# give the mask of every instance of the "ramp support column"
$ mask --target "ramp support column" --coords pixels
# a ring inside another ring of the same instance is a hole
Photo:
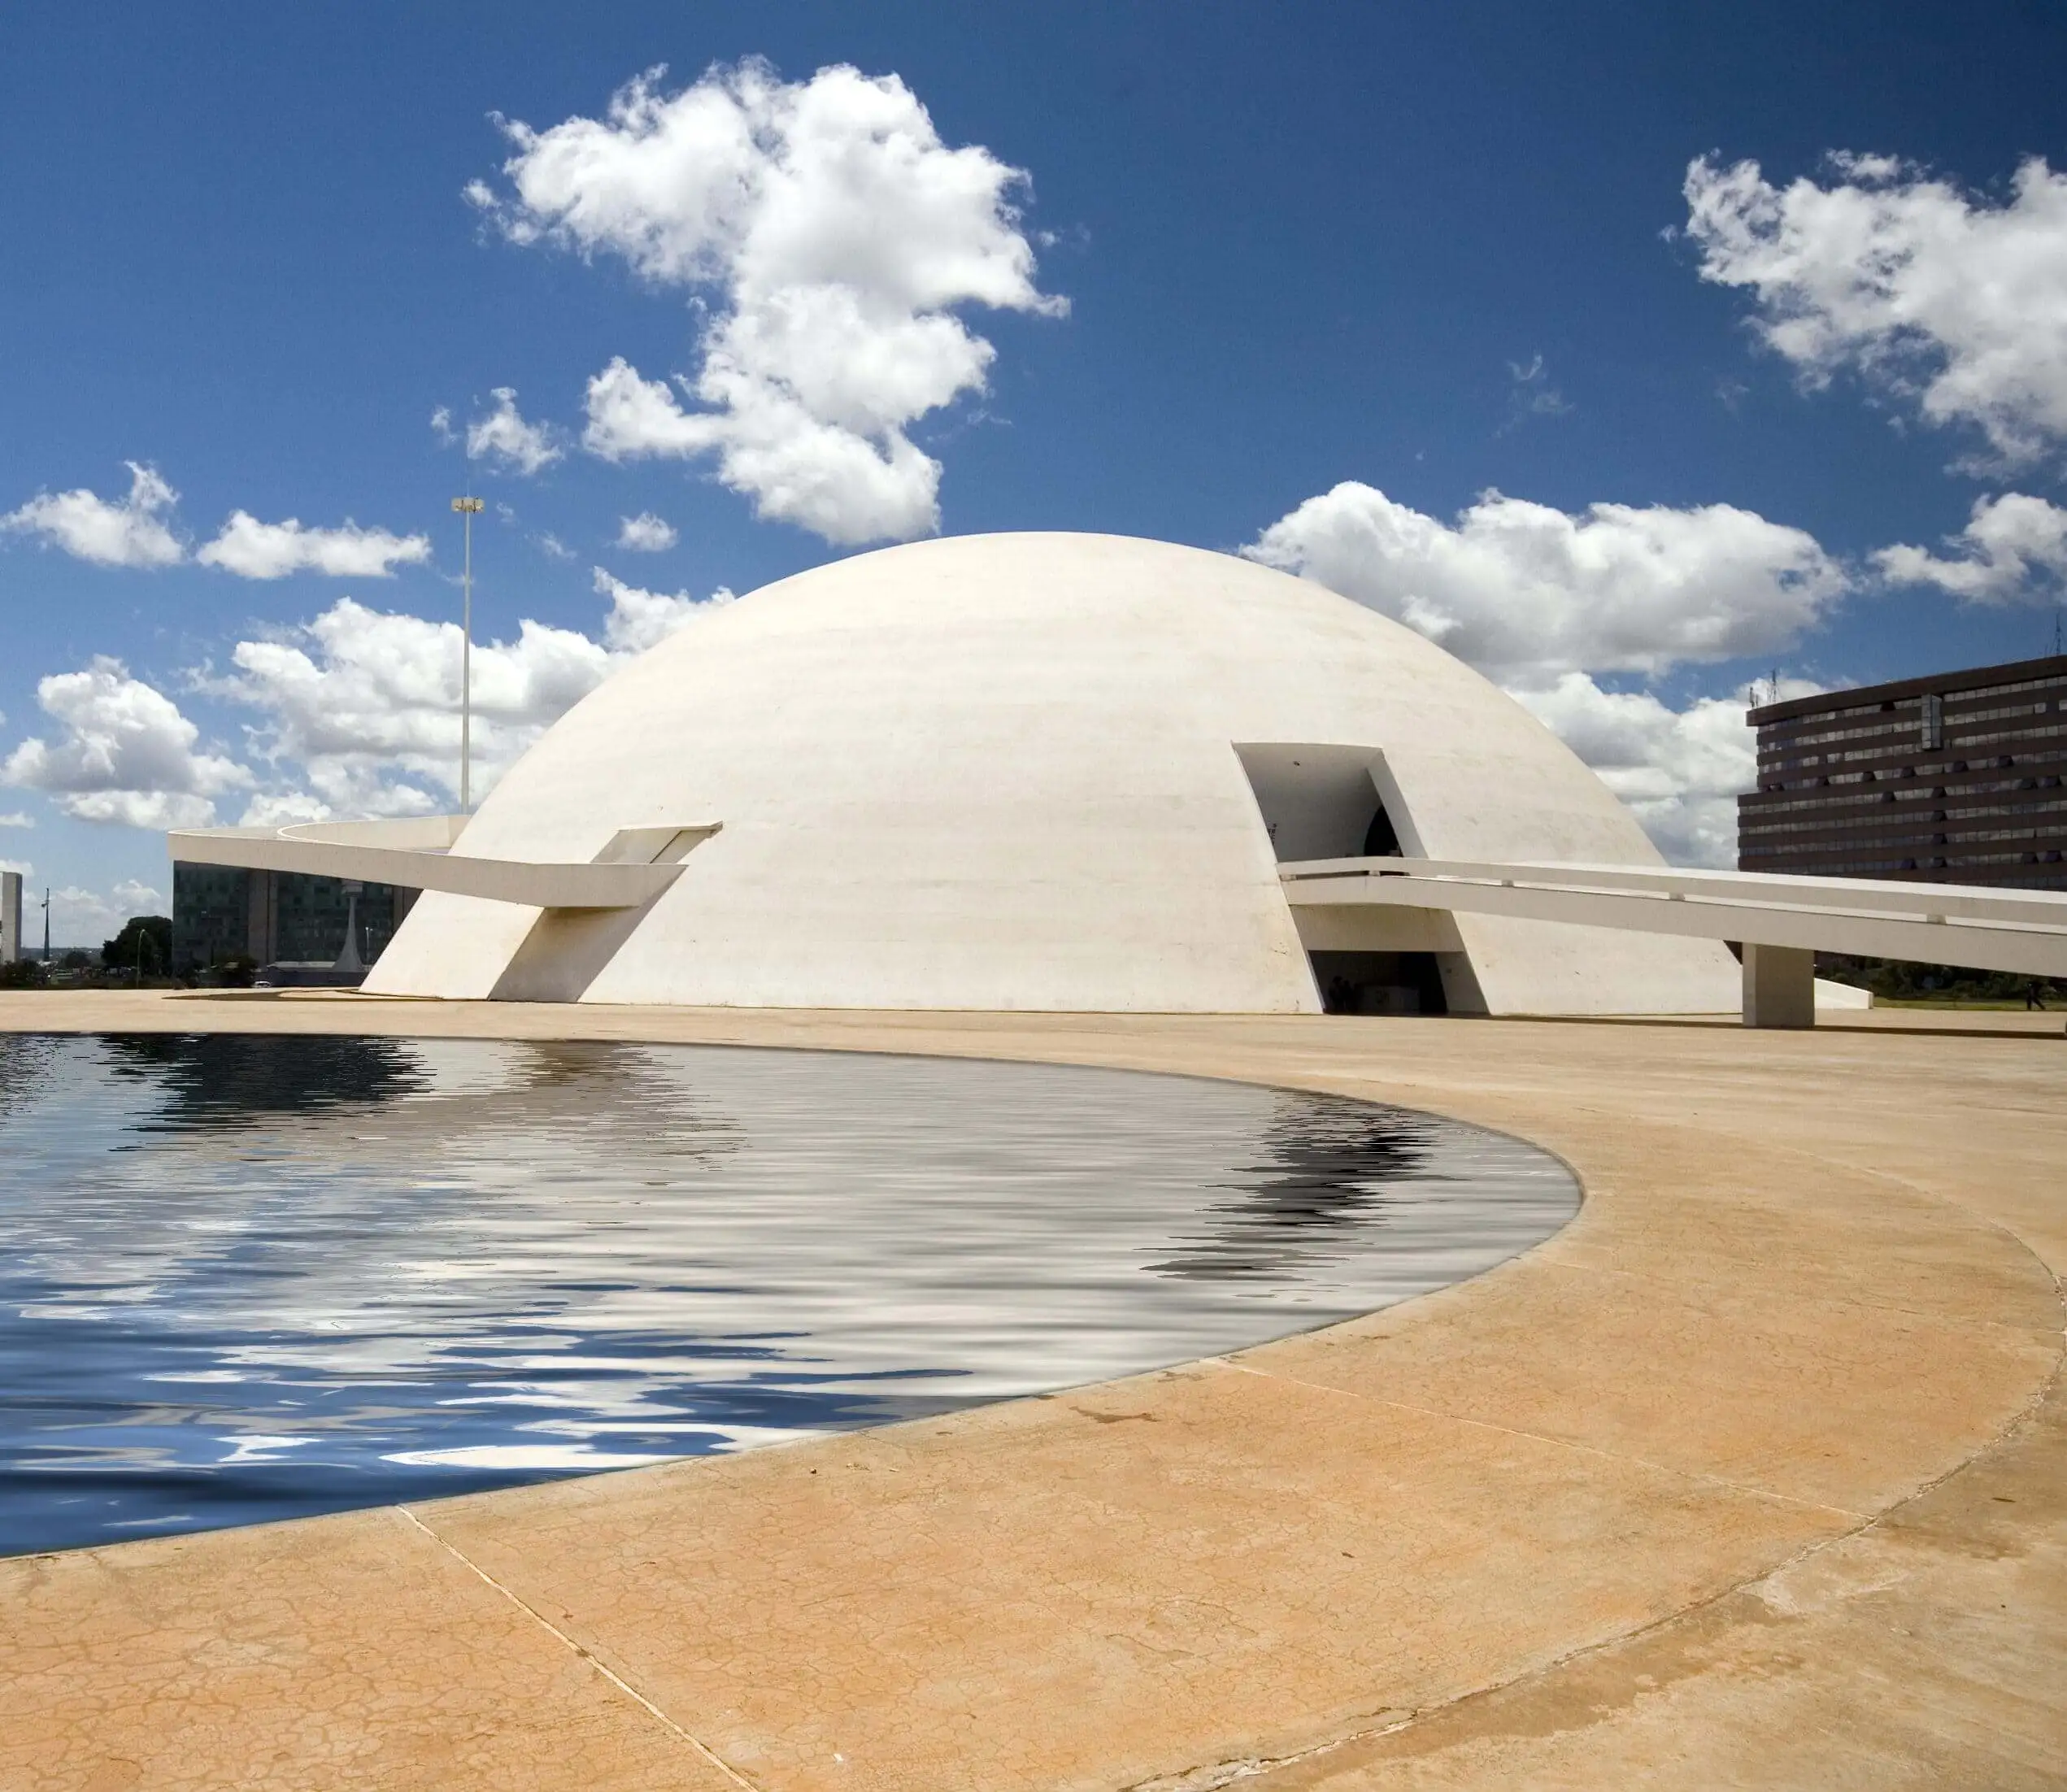
[[[1765,1028],[1811,1028],[1815,1024],[1814,954],[1811,950],[1746,943],[1742,947],[1743,1021],[1746,1026]]]

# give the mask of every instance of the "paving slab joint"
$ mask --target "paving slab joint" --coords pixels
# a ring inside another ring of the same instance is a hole
[[[434,1544],[521,1611],[690,1748],[707,1764],[746,1792],[764,1792],[764,1789],[741,1772],[610,1666],[423,1521],[410,1507],[398,1506],[393,1509]]]

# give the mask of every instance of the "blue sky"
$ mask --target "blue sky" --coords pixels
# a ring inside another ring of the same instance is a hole
[[[57,932],[85,938],[168,887],[155,821],[446,806],[437,685],[458,605],[455,491],[480,491],[476,632],[511,650],[486,663],[490,772],[624,654],[708,599],[902,534],[1029,528],[1103,529],[1256,552],[1426,628],[1525,698],[1612,781],[1675,858],[1725,853],[1746,680],[1848,683],[2047,651],[2066,550],[2060,453],[2067,413],[2065,15],[2044,6],[1451,7],[488,6],[15,9],[0,28],[0,207],[15,250],[0,294],[10,398],[0,436],[0,856],[63,890]],[[703,170],[609,124],[611,95],[657,64],[656,118],[715,67],[707,111],[746,120],[755,211],[661,265]],[[868,189],[847,250],[768,249],[790,203],[813,219],[799,117],[868,135],[816,72],[846,63],[877,85],[859,95],[920,148]],[[598,436],[590,383],[620,358],[669,410]],[[816,397],[796,369],[882,351],[882,389]],[[127,498],[134,462],[177,494],[118,515],[56,502]],[[814,350],[804,290],[864,320]],[[672,546],[620,546],[624,518],[664,521]],[[749,397],[713,398],[713,350],[731,354]],[[546,133],[531,159],[491,114]],[[254,526],[199,560],[236,511]],[[1861,286],[1860,242],[1886,262]]]

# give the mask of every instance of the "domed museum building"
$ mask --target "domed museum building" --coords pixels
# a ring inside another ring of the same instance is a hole
[[[1424,909],[1342,916],[1288,905],[1280,863],[1397,851],[1439,859],[1660,865],[1657,852],[1602,781],[1512,698],[1429,640],[1320,586],[1225,555],[1137,539],[1068,533],[941,538],[851,558],[777,583],[703,615],[614,676],[559,721],[505,776],[450,842],[450,856],[589,869],[598,859],[672,866],[665,884],[616,907],[564,907],[426,889],[365,981],[368,992],[430,996],[815,1008],[1290,1012],[1334,1007],[1386,1011],[1583,1013],[1733,1010],[1738,968],[1718,942]]]

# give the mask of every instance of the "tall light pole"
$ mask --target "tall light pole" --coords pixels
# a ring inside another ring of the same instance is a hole
[[[462,814],[470,812],[471,637],[471,525],[473,516],[484,510],[483,500],[470,495],[451,499],[452,510],[463,515],[465,541],[463,611],[462,689],[462,734],[459,803]]]

